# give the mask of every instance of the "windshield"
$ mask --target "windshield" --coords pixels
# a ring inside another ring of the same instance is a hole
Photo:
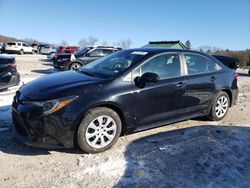
[[[110,78],[114,78],[121,74],[130,67],[134,64],[140,61],[146,56],[147,52],[142,51],[128,50],[123,50],[125,51],[120,51],[104,57],[96,60],[84,66],[80,69],[80,71],[92,76],[110,79]]]
[[[74,57],[79,57],[86,53],[90,48],[85,48],[81,49],[74,54],[76,56]]]

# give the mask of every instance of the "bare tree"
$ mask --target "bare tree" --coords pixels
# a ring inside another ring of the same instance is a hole
[[[82,47],[84,47],[88,46],[88,43],[86,39],[84,38],[83,38],[79,40],[78,45]]]
[[[98,42],[98,38],[91,36],[86,37],[88,38],[83,38],[79,40],[78,45],[82,47],[84,47],[94,45]]]
[[[185,46],[186,46],[188,50],[191,50],[191,44],[190,40],[188,40],[185,42]]]
[[[90,36],[87,38],[88,42],[89,45],[94,45],[98,42],[98,38],[91,36]]]
[[[108,45],[108,42],[107,41],[103,41],[102,44],[103,45]]]
[[[63,39],[60,43],[61,44],[58,44],[63,46],[68,45],[68,42],[67,41]]]
[[[37,40],[30,38],[25,38],[23,41],[31,45],[32,44],[38,44],[41,43]]]
[[[116,46],[119,46],[123,48],[123,49],[127,49],[130,48],[130,47],[132,43],[132,41],[128,38],[126,39],[124,39],[120,41],[116,44],[119,44]]]

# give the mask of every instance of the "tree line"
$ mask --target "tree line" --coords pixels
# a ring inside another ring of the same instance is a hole
[[[237,63],[241,66],[239,67],[250,66],[250,49],[235,51],[227,49],[217,48],[219,47],[205,46],[201,46],[203,47],[198,47],[196,50],[207,53],[211,55],[219,55],[231,57],[236,59]],[[185,43],[185,46],[188,48],[186,49],[191,49],[191,43],[188,39]]]
[[[127,49],[131,47],[132,43],[132,40],[128,38],[127,39],[123,39],[117,42],[113,42],[109,43],[106,41],[100,41],[97,37],[91,36],[87,36],[89,37],[84,37],[79,40],[78,43],[79,46],[85,48],[83,47],[91,46],[99,44],[100,45],[110,45],[120,47],[123,49]],[[31,45],[32,44],[50,44],[54,46],[58,46],[63,45],[61,46],[69,45],[69,44],[65,39],[61,40],[62,41],[57,44],[54,44],[46,42],[42,42],[31,38],[27,38],[23,40],[21,40]]]

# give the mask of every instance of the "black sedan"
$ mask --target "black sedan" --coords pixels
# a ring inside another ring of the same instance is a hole
[[[94,46],[90,47],[87,47],[80,50],[74,54],[64,53],[59,54],[54,56],[53,60],[53,64],[54,68],[60,70],[64,71],[69,70],[78,70],[80,67],[85,65],[91,62],[100,58],[108,55],[117,51],[121,50],[122,49],[118,47],[106,46]]]
[[[120,51],[92,62],[77,71],[68,71],[52,74],[35,80],[24,86],[17,92],[13,102],[13,112],[14,128],[17,138],[28,145],[42,147],[64,147],[68,148],[77,145],[86,152],[93,153],[105,151],[113,145],[122,134],[126,134],[176,122],[200,116],[206,116],[212,120],[220,120],[225,117],[230,107],[235,104],[238,93],[237,80],[237,75],[234,70],[230,69],[213,57],[203,53],[192,51],[157,48],[140,48]]]
[[[20,81],[20,76],[16,69],[16,66],[15,57],[9,56],[0,56],[0,89],[6,89],[11,86],[18,85]]]

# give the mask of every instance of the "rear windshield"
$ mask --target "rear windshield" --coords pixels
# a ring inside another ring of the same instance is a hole
[[[9,43],[6,44],[11,46],[12,45],[16,45],[16,43],[11,42]]]

